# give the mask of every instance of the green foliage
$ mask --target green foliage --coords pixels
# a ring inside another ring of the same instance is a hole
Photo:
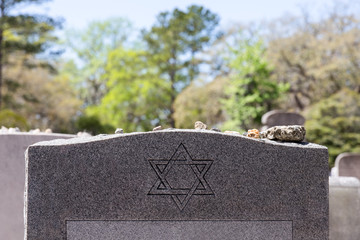
[[[360,152],[360,96],[358,92],[345,88],[328,98],[320,101],[316,104],[312,106],[307,110],[306,115],[307,120],[305,126],[307,130],[307,135],[306,137],[308,141],[317,143],[328,147],[329,153],[329,164],[331,168],[334,164],[336,156],[344,152]]]
[[[156,67],[144,51],[138,50],[127,50],[119,48],[110,53],[106,69],[106,73],[108,93],[102,98],[101,103],[97,106],[91,106],[86,109],[87,114],[98,116],[102,123],[111,125],[115,128],[118,127],[122,128],[126,131],[145,131],[150,130],[156,125],[163,124],[166,119],[167,115],[169,99],[167,94],[170,88],[166,82],[159,75]]]
[[[344,12],[344,5],[337,1],[338,6],[329,12],[325,12],[323,17],[319,19],[313,20],[306,14],[302,17],[296,17],[283,19],[282,24],[275,24],[272,26],[279,26],[282,34],[276,34],[278,29],[270,29],[271,33],[271,40],[268,47],[268,59],[274,67],[274,73],[273,77],[279,82],[285,82],[290,84],[290,89],[287,100],[283,102],[283,108],[289,108],[303,110],[308,106],[330,96],[345,87],[355,88],[360,85],[360,66],[358,62],[360,55],[359,47],[360,23],[358,16]],[[291,31],[283,31],[288,29]]]
[[[75,124],[77,129],[80,131],[85,131],[93,135],[102,134],[110,134],[114,133],[115,129],[115,128],[111,126],[106,124],[102,124],[97,116],[82,116],[77,119]]]
[[[76,55],[78,59],[77,63],[71,61],[64,70],[73,75],[73,83],[79,92],[79,96],[84,102],[86,106],[100,103],[102,97],[106,94],[107,90],[106,84],[107,80],[104,76],[107,59],[110,52],[115,49],[124,46],[132,30],[131,23],[127,20],[123,18],[111,18],[104,21],[96,21],[92,22],[82,31],[70,30],[67,34],[67,40],[66,44],[71,48]]]
[[[18,9],[26,5],[33,4],[40,4],[45,1],[39,0],[18,0],[14,1],[6,0],[1,0],[0,3],[0,86],[0,108],[4,101],[6,107],[11,107],[11,102],[18,97],[14,92],[19,88],[18,83],[19,75],[21,78],[21,72],[18,76],[10,75],[6,75],[5,69],[13,68],[14,63],[16,66],[20,61],[22,66],[21,71],[28,69],[39,67],[46,68],[50,70],[55,71],[54,67],[46,60],[38,58],[38,61],[32,61],[33,57],[46,52],[50,52],[56,39],[52,34],[54,29],[61,26],[61,23],[47,16],[34,14],[14,14]],[[6,95],[2,96],[2,92],[6,92]]]
[[[22,130],[24,131],[28,130],[28,125],[25,118],[22,116],[8,109],[5,109],[0,111],[0,126],[4,126],[8,128],[13,127],[17,127]]]
[[[286,91],[287,87],[288,86],[279,84],[270,80],[270,76],[272,71],[264,57],[265,52],[265,48],[261,40],[253,39],[242,39],[235,48],[232,49],[234,57],[230,61],[230,65],[233,70],[229,86],[226,89],[227,97],[223,102],[230,119],[222,126],[226,129],[239,130],[246,130],[250,128],[259,127],[262,115],[273,108],[276,100],[280,97],[280,94]]]
[[[178,95],[174,104],[175,114],[174,112],[174,117],[176,124],[176,128],[186,128],[190,129],[194,128],[194,123],[199,120],[206,123],[210,127],[214,127],[218,126],[225,121],[225,117],[222,105],[219,100],[225,97],[224,90],[225,87],[228,83],[228,79],[219,77],[208,83],[200,83],[196,81],[191,84],[186,88]]]
[[[22,63],[18,58],[10,58],[13,63],[11,68],[4,69],[4,76],[14,76],[14,90],[11,91],[7,88],[4,89],[4,103],[13,111],[25,117],[30,128],[39,128],[44,130],[47,128],[52,128],[53,132],[74,132],[73,122],[82,103],[77,99],[73,88],[70,87],[70,81],[69,76],[62,74],[55,76],[48,70],[41,67],[23,68]],[[38,64],[36,58],[29,58],[34,65]]]
[[[214,37],[212,33],[220,20],[217,15],[200,6],[193,5],[187,8],[187,12],[176,9],[171,12],[163,12],[158,15],[157,21],[153,26],[150,31],[143,31],[143,38],[147,45],[149,54],[152,56],[152,59],[157,66],[162,77],[170,84],[171,88],[168,94],[170,98],[168,120],[169,124],[174,128],[175,124],[173,117],[174,109],[173,104],[178,93],[192,82],[198,74],[200,65],[205,61],[197,55],[201,51],[209,44],[211,43]]]

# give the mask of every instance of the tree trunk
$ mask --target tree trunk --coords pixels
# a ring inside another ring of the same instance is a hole
[[[175,124],[174,113],[175,112],[174,105],[176,93],[175,86],[175,71],[171,70],[173,71],[170,71],[171,90],[171,98],[170,115],[170,119],[169,123],[171,128],[175,128]]]
[[[3,69],[3,34],[4,28],[3,30],[4,22],[4,18],[5,4],[5,0],[1,0],[0,5],[0,15],[1,13],[0,20],[0,111],[2,108],[2,89],[3,75],[2,77]]]

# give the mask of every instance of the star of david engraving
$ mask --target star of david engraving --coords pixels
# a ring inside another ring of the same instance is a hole
[[[155,183],[149,191],[148,195],[167,195],[171,196],[173,200],[181,212],[183,210],[193,195],[215,195],[205,178],[207,172],[211,166],[214,160],[194,160],[190,155],[182,142],[176,150],[170,159],[162,160],[158,160],[150,159],[148,160],[156,173],[158,178]],[[169,182],[169,178],[173,172],[171,171],[181,166],[188,166],[188,171],[195,176],[194,181],[190,182],[189,186],[184,187],[180,187],[172,186]]]

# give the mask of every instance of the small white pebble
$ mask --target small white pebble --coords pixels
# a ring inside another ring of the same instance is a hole
[[[120,134],[124,133],[124,132],[122,128],[118,128],[115,130],[115,134]]]
[[[153,131],[157,131],[162,130],[162,126],[158,126],[154,128],[153,127]]]

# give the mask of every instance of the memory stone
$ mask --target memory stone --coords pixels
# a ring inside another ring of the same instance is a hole
[[[25,231],[27,240],[64,239],[70,240],[113,239],[228,239],[290,240],[307,239],[321,240],[328,239],[329,232],[328,177],[328,153],[326,147],[308,143],[279,143],[274,141],[258,139],[251,139],[241,135],[228,134],[205,130],[163,130],[143,133],[130,133],[38,143],[29,147],[26,156],[27,161],[25,212]]]
[[[48,134],[40,133],[36,134],[21,132],[15,132],[11,133],[0,133],[0,240],[24,240],[24,196],[25,174],[25,168],[24,153],[28,146],[37,142],[51,140],[61,138],[69,138],[74,137],[74,135],[62,134]]]
[[[329,177],[329,195],[330,217],[329,221],[330,227],[330,240],[338,240],[342,239],[351,240],[360,240],[360,182],[358,178],[352,177]]]
[[[343,153],[339,155],[338,155],[335,161],[335,167],[337,176],[344,176],[355,177],[359,179],[360,179],[360,153]]]

